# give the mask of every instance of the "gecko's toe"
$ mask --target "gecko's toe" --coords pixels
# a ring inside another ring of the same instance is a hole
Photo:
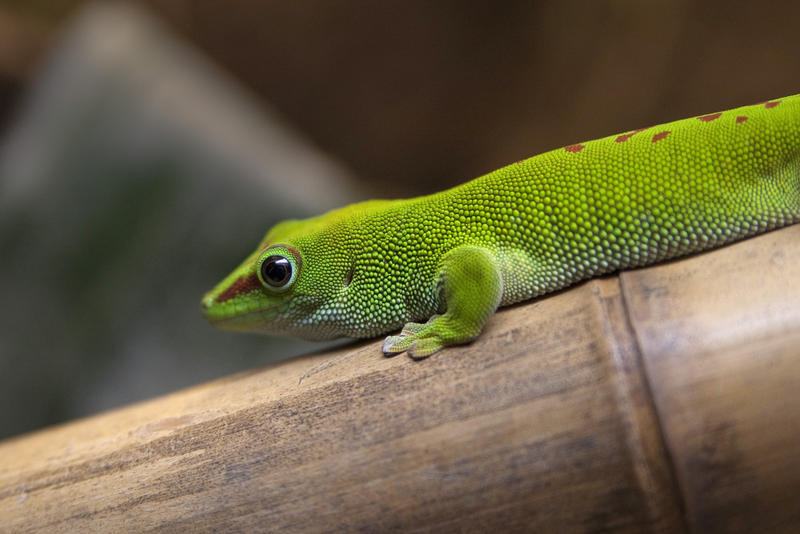
[[[427,338],[418,339],[409,347],[408,354],[412,359],[417,360],[425,359],[426,358],[443,348],[444,346],[437,337],[425,337]]]
[[[410,322],[405,325],[399,335],[387,337],[382,346],[382,351],[385,356],[393,356],[408,351],[409,356],[416,360],[423,359],[438,351],[445,346],[441,341],[437,333],[433,322],[441,316],[435,314],[430,320],[425,323],[416,323]]]
[[[384,341],[382,347],[382,351],[385,356],[394,356],[407,350],[411,343],[410,336],[401,335],[395,336],[388,336]]]

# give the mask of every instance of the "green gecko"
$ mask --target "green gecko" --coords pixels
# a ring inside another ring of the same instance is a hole
[[[418,198],[360,202],[310,219],[279,222],[267,234],[254,253],[202,299],[203,313],[213,325],[227,329],[291,335],[318,340],[340,337],[370,338],[403,327],[401,333],[385,338],[383,353],[390,356],[406,351],[414,359],[424,358],[447,346],[474,341],[497,308],[540,296],[594,276],[699,252],[800,221],[800,94],[723,112],[685,119],[557,149],[526,159],[447,190]]]

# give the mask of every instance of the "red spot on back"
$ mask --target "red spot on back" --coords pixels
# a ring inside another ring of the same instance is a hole
[[[585,147],[584,145],[580,144],[574,144],[576,145],[572,145],[564,147],[564,150],[569,151],[567,152],[577,153],[584,149]]]
[[[216,302],[221,303],[231,299],[239,295],[251,292],[252,291],[261,288],[261,284],[256,275],[252,274],[245,277],[240,277],[224,291],[215,298]]]
[[[651,142],[655,143],[667,137],[671,132],[672,131],[663,131],[654,135]]]
[[[645,130],[649,128],[639,128],[630,133],[619,135],[615,140],[616,143],[624,142],[631,138],[635,134]]]
[[[736,123],[742,123],[747,121],[749,117],[745,116],[737,116],[736,121]]]
[[[769,101],[764,103],[764,107],[767,109],[770,109],[775,107],[779,105],[781,101],[779,100],[777,101]]]
[[[722,111],[717,113],[711,114],[703,116],[697,117],[700,120],[704,122],[710,122],[717,119],[718,118],[722,115]]]

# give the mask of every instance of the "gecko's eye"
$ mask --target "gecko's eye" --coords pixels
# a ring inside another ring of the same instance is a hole
[[[287,246],[277,245],[267,249],[262,255],[257,265],[257,270],[258,276],[263,286],[267,289],[274,292],[280,292],[288,289],[294,281],[298,273],[300,264],[299,254],[295,248]]]
[[[276,288],[283,287],[292,278],[292,266],[288,259],[281,256],[268,256],[261,265],[261,278],[269,285]]]

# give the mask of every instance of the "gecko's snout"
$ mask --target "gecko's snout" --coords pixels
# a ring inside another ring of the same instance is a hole
[[[204,316],[207,312],[212,306],[214,301],[214,297],[212,295],[208,294],[206,295],[205,295],[201,301],[201,310],[204,314]]]

